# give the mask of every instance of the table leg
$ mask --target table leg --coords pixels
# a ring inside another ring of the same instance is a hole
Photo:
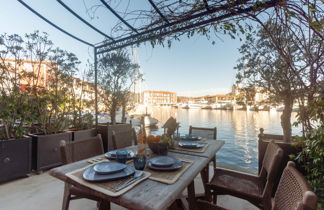
[[[194,180],[188,185],[187,189],[188,193],[188,200],[189,206],[189,210],[193,210],[197,209],[196,204],[195,189],[194,184]]]
[[[204,197],[208,198],[206,199],[209,200],[209,197],[210,193],[208,193],[208,190],[206,185],[209,181],[209,164],[200,172],[201,176],[203,185],[205,193],[204,192]]]
[[[100,201],[99,206],[99,208],[97,209],[102,210],[110,210],[111,209],[110,206],[110,202],[108,201]]]

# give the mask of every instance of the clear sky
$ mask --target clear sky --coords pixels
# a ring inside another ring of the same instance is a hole
[[[199,95],[227,93],[235,80],[235,70],[233,69],[239,56],[238,49],[241,44],[238,40],[233,40],[229,37],[220,35],[221,40],[212,36],[216,42],[214,46],[205,37],[195,36],[190,39],[184,37],[180,41],[174,41],[171,48],[159,46],[152,48],[149,43],[143,44],[137,49],[138,61],[144,74],[145,83],[144,88],[152,90],[165,90],[177,92],[180,95],[195,96]],[[18,2],[13,0],[0,0],[1,4],[0,11],[0,33],[17,34],[22,35],[26,33],[30,33],[36,30],[47,32],[50,38],[56,46],[67,50],[76,54],[81,61],[85,64],[88,59],[93,60],[93,49],[69,37],[51,26],[29,11]],[[79,37],[92,43],[96,43],[101,41],[103,37],[92,30],[83,24],[68,12],[59,4],[53,0],[26,0],[24,1],[47,18],[66,30]],[[91,2],[88,4],[94,4],[100,2],[97,0],[86,1],[80,0],[64,0],[64,2],[86,19],[105,32],[117,21],[105,8],[99,8],[97,13],[100,18],[95,17],[91,20],[86,13],[84,2]],[[139,1],[140,5],[144,1]],[[86,65],[81,65],[81,69]]]

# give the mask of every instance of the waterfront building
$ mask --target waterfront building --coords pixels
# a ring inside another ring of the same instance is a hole
[[[169,105],[177,103],[177,97],[176,93],[167,91],[153,91],[149,90],[151,91],[143,91],[142,94],[142,100],[143,104],[148,105]]]
[[[56,68],[51,61],[47,61],[27,60],[23,59],[18,62],[14,59],[2,59],[1,62],[2,67],[0,70],[1,75],[7,78],[7,82],[3,87],[11,88],[16,85],[24,92],[27,88],[35,87],[38,89],[50,89],[50,80],[53,79],[51,74],[52,70]],[[84,107],[83,113],[84,112],[94,113],[94,105],[93,107],[95,96],[95,85],[91,82],[74,77],[72,77],[73,82],[72,83],[70,96],[75,97],[78,101],[82,100],[84,102],[88,104],[92,104],[92,106]],[[103,105],[99,100],[98,107],[99,111],[104,109]],[[103,92],[102,88],[98,85],[98,94]],[[13,84],[11,79],[17,77],[16,84]]]
[[[215,95],[211,95],[195,97],[192,97],[178,96],[177,100],[179,104],[180,103],[186,104],[189,103],[205,103],[207,102],[208,104],[219,103],[230,103],[234,100],[234,96],[229,94],[219,94]]]

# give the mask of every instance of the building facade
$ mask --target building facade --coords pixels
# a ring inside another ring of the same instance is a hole
[[[176,93],[172,92],[164,91],[143,91],[142,94],[142,103],[148,105],[164,105],[173,104],[177,103],[177,97]]]

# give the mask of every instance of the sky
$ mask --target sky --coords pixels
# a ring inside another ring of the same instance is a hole
[[[238,49],[242,43],[238,39],[234,40],[227,36],[219,35],[220,39],[211,35],[216,44],[212,46],[211,41],[202,36],[195,36],[189,39],[184,37],[179,41],[174,41],[171,48],[159,46],[152,47],[149,42],[142,44],[137,50],[137,60],[144,75],[144,81],[143,88],[149,90],[155,90],[172,91],[182,96],[197,96],[228,93],[232,85],[235,81],[235,72],[234,68],[237,60],[240,57]],[[22,36],[26,33],[31,33],[36,30],[49,33],[49,39],[53,41],[56,46],[76,54],[79,59],[82,63],[80,69],[84,68],[87,60],[93,61],[93,49],[69,37],[56,29],[35,15],[23,6],[18,1],[10,0],[0,0],[1,5],[0,10],[0,33],[12,34],[16,33]],[[83,24],[54,0],[26,0],[24,1],[41,14],[59,26],[73,34],[83,39],[92,43],[98,43],[104,38]],[[92,0],[88,1],[78,0],[64,0],[64,2],[84,18],[103,31],[107,34],[109,28],[117,22],[117,19],[110,14],[105,8],[99,8],[92,20],[87,13],[85,8],[96,4],[100,0]],[[147,7],[147,1],[141,0],[136,2],[141,6],[144,2]],[[88,2],[86,6],[84,2]]]

